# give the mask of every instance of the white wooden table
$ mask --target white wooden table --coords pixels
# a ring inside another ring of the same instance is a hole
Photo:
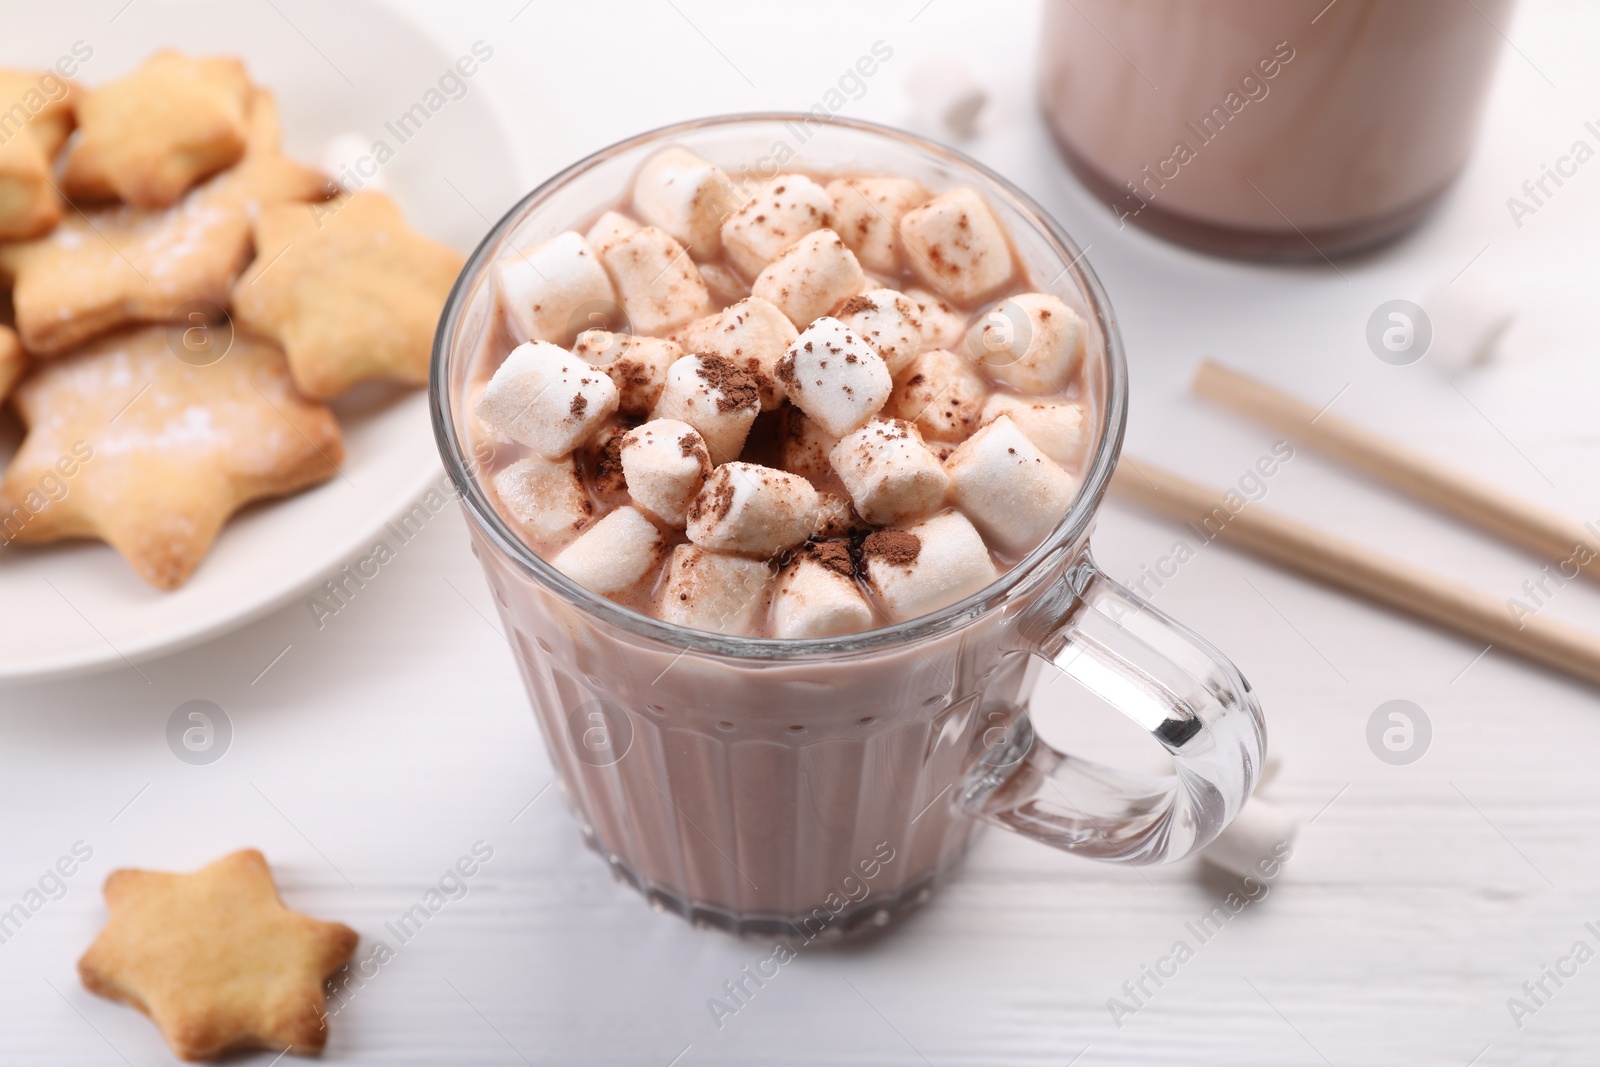
[[[1094,865],[991,831],[929,907],[877,944],[801,954],[719,1030],[706,1005],[726,981],[771,951],[653,913],[584,849],[550,782],[550,769],[457,514],[443,514],[322,630],[303,604],[186,653],[130,671],[0,692],[0,907],[9,905],[80,840],[94,856],[0,951],[0,1060],[8,1064],[170,1063],[155,1030],[135,1012],[82,991],[73,964],[102,921],[99,881],[121,864],[186,869],[249,843],[268,853],[292,906],[356,926],[369,946],[478,840],[493,846],[493,860],[337,1012],[326,1061],[341,1064],[1218,1064],[1557,1064],[1594,1062],[1600,962],[1588,962],[1518,1025],[1506,1003],[1600,924],[1599,706],[1594,691],[1306,583],[1219,546],[1204,548],[1154,599],[1230,653],[1259,690],[1286,765],[1270,796],[1306,820],[1293,858],[1277,880],[1118,1027],[1106,1005],[1233,887],[1195,862],[1145,872]],[[471,90],[496,95],[536,176],[639,129],[702,113],[811,105],[878,39],[895,52],[844,114],[904,123],[906,75],[933,53],[958,53],[994,87],[989,128],[967,148],[1042,200],[1085,245],[1120,314],[1133,373],[1129,451],[1218,486],[1237,479],[1272,440],[1185,395],[1199,357],[1216,355],[1370,425],[1583,520],[1600,519],[1595,332],[1600,163],[1591,163],[1518,230],[1504,202],[1600,118],[1599,10],[1578,0],[1527,0],[1512,27],[1482,147],[1441,213],[1401,247],[1359,262],[1285,270],[1199,258],[1114,226],[1063,171],[1032,104],[1036,12],[1032,4],[810,2],[783,19],[733,0],[445,5],[407,4],[453,56],[481,38],[497,51]],[[1514,596],[1542,564],[1445,522],[1303,451],[1273,481],[1265,504],[1502,596]],[[1406,368],[1380,364],[1362,341],[1368,313],[1390,297],[1418,298],[1464,269],[1514,298],[1522,315],[1495,368],[1451,378],[1426,361]],[[1095,539],[1102,563],[1126,579],[1170,550],[1174,527],[1111,505]],[[163,736],[170,712],[191,698],[218,703],[235,729],[229,752],[209,767],[180,763]],[[1366,721],[1379,704],[1398,697],[1425,708],[1434,737],[1420,762],[1392,767],[1367,748]],[[1046,733],[1076,748],[1125,755],[1128,733],[1107,715],[1064,715],[1064,685],[1040,695]],[[1550,599],[1550,616],[1600,628],[1600,595],[1573,584]]]

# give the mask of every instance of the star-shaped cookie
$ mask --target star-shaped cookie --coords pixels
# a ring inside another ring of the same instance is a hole
[[[81,979],[90,992],[129,1003],[151,1017],[175,1053],[185,1061],[207,1060],[235,1050],[262,1048],[304,1055],[320,1053],[326,1043],[324,980],[345,965],[358,943],[357,933],[343,924],[320,921],[287,909],[280,900],[264,856],[254,849],[237,851],[188,875],[123,868],[110,873],[103,888],[110,919],[77,965]]]
[[[285,347],[296,385],[310,397],[333,397],[357,382],[378,378],[425,385],[433,337],[439,315],[464,261],[460,255],[409,230],[394,202],[382,193],[367,190],[317,206],[281,205],[264,209],[254,224],[256,259],[233,288],[233,309],[238,322],[276,339]]]
[[[0,401],[4,401],[26,368],[26,356],[14,331],[4,325],[0,325]]]
[[[72,87],[53,72],[4,69],[0,71],[0,239],[11,240],[30,238],[49,231],[62,217],[61,201],[51,179],[51,161],[73,129]]]
[[[178,357],[185,346],[162,326],[144,326],[108,335],[67,356],[40,362],[15,390],[14,403],[29,431],[0,484],[0,542],[41,543],[72,537],[98,537],[114,546],[144,579],[162,589],[176,588],[191,574],[229,517],[249,501],[286,494],[331,478],[343,457],[342,439],[333,415],[324,405],[304,399],[292,386],[283,354],[273,342],[239,331],[221,360],[201,367]]]
[[[196,182],[236,163],[245,154],[251,88],[243,63],[228,57],[194,58],[172,50],[155,53],[130,75],[83,94],[77,105],[80,135],[68,151],[62,178],[64,193],[75,200],[119,199],[138,207],[159,208],[171,205]]]
[[[16,321],[24,346],[36,356],[60,353],[97,334],[130,322],[166,321],[193,300],[226,306],[230,285],[249,258],[251,217],[266,205],[289,200],[304,201],[326,197],[331,189],[325,176],[280,156],[277,110],[269,93],[257,90],[251,102],[250,150],[239,164],[195,188],[169,209],[150,210],[124,205],[68,215],[54,231],[42,239],[0,247],[0,274],[13,277]]]

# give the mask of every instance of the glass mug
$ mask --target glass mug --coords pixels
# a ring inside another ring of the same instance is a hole
[[[499,221],[466,265],[442,316],[435,344],[431,402],[436,435],[556,769],[557,780],[589,843],[656,906],[732,932],[834,936],[881,926],[923,900],[986,821],[1080,855],[1135,865],[1171,861],[1203,847],[1240,811],[1256,781],[1266,738],[1258,703],[1236,668],[1211,646],[1099,572],[1088,553],[1089,530],[1123,438],[1128,383],[1115,320],[1079,249],[1040,208],[1009,183],[966,157],[896,130],[835,118],[763,114],[710,119],[664,128],[604,149],[546,181]],[[1075,501],[1051,536],[985,590],[931,614],[884,628],[825,639],[787,640],[723,636],[657,621],[592,594],[549,566],[524,544],[486,497],[463,418],[469,363],[497,328],[487,268],[506,249],[526,249],[623,201],[639,163],[667,144],[679,144],[727,169],[881,172],[912,176],[934,190],[970,184],[992,204],[1034,279],[1080,311],[1092,328],[1087,356],[1099,438]],[[1067,756],[1035,738],[1025,710],[1038,665],[1071,676],[1152,733],[1176,765],[1173,775],[1137,775]]]
[[[1046,0],[1041,38],[1041,102],[1064,156],[1085,186],[1124,220],[1181,243],[1226,254],[1293,260],[1353,253],[1398,236],[1422,219],[1451,185],[1471,149],[1502,41],[1496,26],[1509,16],[1510,0]]]

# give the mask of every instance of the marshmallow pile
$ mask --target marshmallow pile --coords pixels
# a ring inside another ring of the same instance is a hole
[[[976,594],[1050,535],[1076,496],[1094,432],[1084,368],[1090,326],[1055,294],[1031,292],[1000,220],[978,191],[963,186],[936,193],[903,176],[734,176],[679,146],[657,152],[639,169],[629,201],[590,224],[505,253],[490,272],[497,315],[516,346],[496,365],[481,367],[473,409],[488,480],[502,515],[554,568],[588,590],[671,623],[720,634],[820,639],[914,618]]]

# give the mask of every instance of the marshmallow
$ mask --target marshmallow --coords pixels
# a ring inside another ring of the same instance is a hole
[[[907,178],[883,176],[842,178],[830,182],[826,188],[833,202],[833,226],[857,257],[866,270],[891,277],[898,274],[903,264],[898,228],[904,213],[927,200],[929,194],[919,183]]]
[[[699,264],[701,275],[715,304],[725,306],[735,303],[750,295],[749,286],[727,267],[719,263],[709,262]]]
[[[752,285],[752,293],[774,304],[798,327],[803,327],[866,288],[866,277],[854,255],[833,230],[821,229],[808,234],[788,247],[759,274]]]
[[[850,501],[843,495],[829,491],[818,491],[818,517],[812,533],[813,538],[826,539],[843,537],[853,531],[864,528],[864,523],[855,515]]]
[[[1290,857],[1298,826],[1297,821],[1287,812],[1259,798],[1249,799],[1235,818],[1200,854],[1202,859],[1238,877],[1270,878],[1275,877],[1282,862]]]
[[[941,506],[950,482],[938,458],[926,448],[914,424],[896,419],[875,419],[862,428],[842,438],[831,452],[830,460],[861,518],[875,525],[891,525],[923,516]]]
[[[667,525],[681,529],[686,525],[689,505],[701,489],[712,467],[703,438],[691,425],[677,420],[660,419],[647,422],[626,433],[621,439],[620,460],[628,489],[636,505],[651,513]]]
[[[970,138],[977,132],[979,117],[987,101],[987,92],[965,64],[953,56],[941,55],[927,59],[913,68],[908,78],[907,89],[915,108],[919,124],[926,129],[942,132],[962,140]]]
[[[806,546],[781,574],[771,607],[773,636],[786,639],[828,637],[867,629],[873,624],[873,611],[854,580],[852,563],[847,544],[841,540]]]
[[[696,266],[682,246],[662,229],[647,225],[614,242],[599,257],[614,284],[623,309],[635,332],[651,334],[667,333],[710,311],[709,294]]]
[[[1050,459],[1067,470],[1080,470],[1087,452],[1093,428],[1083,405],[1071,402],[1049,402],[1036,398],[997,392],[986,401],[979,416],[979,424],[988,424],[1002,415],[1008,416],[1022,433]]]
[[[930,288],[958,304],[970,304],[987,297],[1010,281],[1014,271],[1012,250],[1003,228],[983,198],[971,188],[957,187],[907,212],[901,223],[901,235],[912,271]]]
[[[630,506],[623,506],[607,514],[549,561],[553,567],[584,587],[602,596],[613,597],[640,583],[657,565],[666,552],[666,544],[660,531],[642,512]]]
[[[827,433],[816,421],[792,404],[782,408],[779,443],[779,463],[784,469],[807,478],[815,485],[825,484],[834,477],[829,456],[838,440],[837,436]]]
[[[1059,392],[1082,363],[1088,326],[1079,314],[1053,294],[1024,293],[997,304],[972,325],[967,337],[969,351],[995,378],[1025,394],[1040,395]]]
[[[967,329],[966,320],[944,299],[926,290],[918,289],[906,289],[905,294],[916,306],[918,319],[921,324],[923,349],[954,349],[964,340]]]
[[[687,535],[692,542],[703,547],[765,558],[804,543],[814,529],[819,513],[818,493],[805,478],[781,470],[743,462],[729,462],[715,469],[689,508]]]
[[[882,530],[868,536],[863,543],[864,571],[888,616],[897,621],[914,618],[956,602],[984,588],[999,576],[982,538],[966,518],[952,510],[902,530]]]
[[[574,461],[569,457],[554,460],[529,455],[496,472],[492,481],[497,498],[535,544],[546,548],[559,546],[590,524],[594,510]]]
[[[682,331],[681,340],[685,349],[698,353],[707,353],[723,357],[749,373],[757,380],[763,410],[773,410],[783,401],[784,390],[776,375],[776,364],[798,335],[794,326],[780,309],[761,297],[753,296],[713,314],[697,320]]]
[[[611,378],[553,344],[537,340],[517,346],[496,370],[479,400],[475,411],[485,424],[551,460],[564,456],[588,439],[618,408],[618,391]]]
[[[617,242],[640,229],[642,224],[627,216],[614,210],[608,210],[601,215],[585,234],[585,238],[591,248],[598,254],[602,254]]]
[[[931,441],[958,441],[966,437],[978,424],[978,418],[989,391],[987,385],[969,360],[953,352],[935,349],[919,354],[895,389],[886,410],[889,415],[915,423],[924,437]]]
[[[714,463],[723,463],[737,458],[760,409],[759,391],[755,378],[720,356],[692,354],[679,359],[668,368],[665,384],[652,412],[651,419],[675,419],[688,423],[702,435]]]
[[[673,341],[641,335],[615,333],[603,330],[587,330],[579,335],[572,351],[573,355],[605,371],[617,388],[619,396],[618,408],[625,413],[643,415],[649,412],[660,395],[668,368],[684,355],[682,348]]]
[[[1421,304],[1431,327],[1431,339],[1424,356],[1448,370],[1457,371],[1490,361],[1501,337],[1514,321],[1517,306],[1500,291],[1472,280],[1470,276],[1458,278],[1434,291]]]
[[[617,305],[612,283],[595,252],[580,234],[567,230],[524,254],[514,249],[502,255],[493,266],[494,287],[508,328],[516,341],[546,341],[564,344],[580,330],[597,324],[590,317],[598,314],[603,320],[615,314]]]
[[[727,259],[745,277],[754,278],[782,251],[812,231],[831,226],[833,203],[825,188],[803,175],[782,174],[763,185],[754,196],[722,224],[721,237]]]
[[[581,466],[587,473],[592,494],[605,505],[614,506],[630,502],[627,484],[621,460],[621,448],[626,428],[611,422],[600,428],[588,445],[577,454]]]
[[[878,288],[849,298],[834,311],[834,317],[852,329],[878,352],[883,359],[892,377],[897,377],[923,349],[921,324],[917,314],[917,304],[906,295],[891,289]]]
[[[694,545],[679,544],[669,557],[657,602],[657,614],[663,621],[709,632],[732,635],[752,635],[765,612],[773,580],[773,569],[767,562],[709,551]]]
[[[387,181],[373,151],[375,139],[353,132],[345,132],[332,137],[324,148],[320,170],[332,176],[345,193],[352,193],[360,189],[387,190]]]
[[[681,147],[670,146],[658,152],[644,163],[635,180],[632,197],[635,210],[646,223],[661,228],[686,247],[698,259],[714,257],[721,249],[720,228],[724,218],[738,206],[739,201],[732,182],[721,169]]]
[[[892,388],[892,381],[883,360],[872,347],[836,319],[822,316],[810,324],[798,337],[779,362],[777,372],[791,402],[819,424],[824,432],[840,437],[862,426],[886,404]]]
[[[1009,417],[1003,415],[976,432],[946,460],[952,501],[968,516],[992,546],[1011,557],[1020,557],[1041,542],[1058,525],[1077,493],[1079,483],[1034,446]]]

